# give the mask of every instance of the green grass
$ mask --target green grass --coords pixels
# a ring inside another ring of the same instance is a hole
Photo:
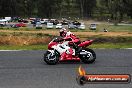
[[[132,32],[132,26],[128,25],[117,25],[119,26],[105,24],[102,24],[97,26],[97,30],[96,31],[98,32],[103,31],[104,27],[105,28],[110,32]]]
[[[17,46],[5,45],[1,45],[0,48],[0,50],[47,50],[47,45],[34,45],[26,46],[28,45],[22,46]],[[90,48],[94,48],[99,49],[100,48],[113,49],[119,49],[128,48],[132,48],[132,44],[130,43],[115,43],[117,44],[111,43],[104,43],[102,44],[93,44],[90,46],[88,47]]]
[[[47,49],[47,45],[27,45],[21,46],[7,45],[0,45],[0,50],[46,50]]]
[[[101,43],[103,44],[99,43],[101,44],[94,44],[88,47],[93,48],[98,48],[96,49],[100,48],[113,49],[119,49],[128,48],[132,48],[132,44],[130,43]]]
[[[125,32],[123,31],[128,32],[132,32],[132,26],[111,26],[107,29],[110,31],[115,32],[121,31],[119,32]]]
[[[97,28],[96,30],[91,30],[89,29],[89,25],[87,25],[85,30],[79,29],[70,29],[71,32],[103,32],[103,30],[104,28],[108,30],[110,32],[132,32],[132,26],[128,25],[117,25],[119,26],[105,24],[99,24],[98,23]]]

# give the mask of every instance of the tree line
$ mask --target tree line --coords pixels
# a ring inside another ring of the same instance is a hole
[[[0,0],[0,17],[11,16],[31,17],[36,17],[55,18],[69,17],[84,18],[98,18],[102,19],[106,17],[107,18],[116,19],[114,20],[119,19],[121,20],[126,17],[128,18],[132,18],[132,0]]]

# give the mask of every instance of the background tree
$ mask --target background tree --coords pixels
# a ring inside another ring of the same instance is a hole
[[[64,17],[69,18],[67,17],[76,18],[96,18],[100,18],[100,20],[104,20],[110,17],[110,18],[114,20],[118,20],[120,21],[124,19],[122,18],[132,18],[132,0],[0,0],[0,17],[11,16],[31,17],[37,17],[54,18],[60,18]]]
[[[92,17],[92,12],[93,14],[94,7],[96,7],[96,0],[76,0],[77,5],[78,4],[80,12],[80,14],[82,18],[85,17],[85,18]]]

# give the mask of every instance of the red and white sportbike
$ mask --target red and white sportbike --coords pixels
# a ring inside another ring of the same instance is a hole
[[[96,58],[96,54],[95,53],[92,49],[86,48],[88,46],[92,44],[93,40],[84,41],[79,43],[80,44],[75,44],[75,43],[70,41],[69,43],[69,40],[71,39],[67,39],[65,40],[59,37],[55,38],[48,44],[48,49],[44,55],[44,60],[46,63],[50,65],[54,65],[58,63],[58,62],[65,61],[81,61],[85,63],[92,63],[94,62]]]

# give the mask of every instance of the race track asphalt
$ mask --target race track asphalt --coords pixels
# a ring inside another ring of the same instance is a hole
[[[0,88],[132,88],[132,83],[128,84],[87,84],[83,86],[78,85],[76,81],[77,71],[78,73],[78,68],[81,64],[88,74],[131,74],[132,76],[132,50],[124,49],[95,49],[97,56],[96,62],[92,64],[84,64],[79,62],[77,63],[61,63],[57,65],[54,65],[50,66],[43,62],[43,53],[46,51],[0,51]]]

